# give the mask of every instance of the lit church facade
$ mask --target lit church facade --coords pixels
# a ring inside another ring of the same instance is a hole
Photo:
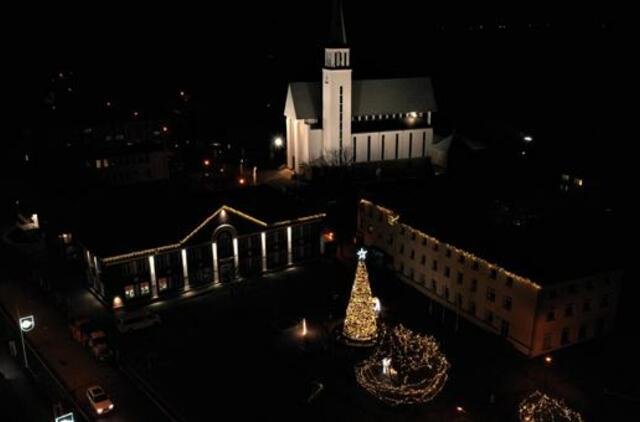
[[[409,159],[429,159],[437,166],[446,167],[447,152],[450,141],[435,142],[431,118],[437,107],[430,77],[396,79],[352,80],[351,53],[347,44],[342,8],[338,2],[333,13],[330,44],[325,50],[321,82],[295,82],[289,84],[284,113],[286,118],[287,166],[297,172],[304,172],[305,167],[343,165]]]

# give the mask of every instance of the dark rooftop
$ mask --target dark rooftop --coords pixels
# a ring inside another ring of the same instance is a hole
[[[139,187],[134,185],[103,191],[90,195],[76,205],[74,227],[78,240],[100,257],[107,257],[176,243],[183,239],[223,205],[228,206],[269,224],[310,215],[320,212],[314,207],[276,189],[263,185],[212,193],[188,188],[174,182],[156,182]]]
[[[521,192],[518,196],[501,199],[490,193],[475,191],[464,191],[454,186],[448,181],[435,180],[425,183],[388,184],[371,188],[362,193],[362,197],[397,212],[400,217],[399,222],[404,223],[444,242],[472,253],[479,257],[542,285],[555,282],[559,282],[620,268],[622,249],[620,241],[621,224],[614,211],[590,202],[554,190],[530,192]]]

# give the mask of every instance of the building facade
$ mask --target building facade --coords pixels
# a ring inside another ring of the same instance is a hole
[[[432,113],[438,111],[430,78],[381,79],[377,80],[352,80],[351,53],[346,40],[346,33],[341,3],[335,1],[329,44],[325,50],[321,82],[299,82],[289,84],[284,113],[286,120],[287,166],[297,172],[303,172],[307,166],[332,166],[406,159],[429,159],[438,166],[446,167],[449,141],[436,142],[432,126]]]
[[[382,253],[387,266],[397,273],[399,278],[423,294],[432,301],[451,311],[461,318],[487,331],[503,337],[523,354],[533,357],[599,336],[611,330],[614,324],[622,274],[620,270],[595,273],[585,277],[563,280],[549,284],[539,283],[430,235],[405,223],[398,212],[364,199],[359,202],[358,233],[364,245]]]
[[[80,239],[89,287],[107,303],[115,308],[158,300],[166,296],[200,287],[229,283],[257,276],[264,273],[281,269],[317,258],[324,248],[321,232],[325,214],[319,213],[282,220],[274,219],[260,219],[228,205],[222,205],[185,236],[167,244],[159,244],[138,250],[111,249],[107,252],[100,252],[100,239]],[[128,235],[136,237],[136,232]]]

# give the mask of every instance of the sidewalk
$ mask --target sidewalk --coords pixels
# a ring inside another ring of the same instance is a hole
[[[52,420],[52,407],[47,397],[43,394],[29,377],[27,373],[14,358],[10,356],[6,341],[2,341],[0,348],[0,411],[4,420],[12,420],[28,422],[35,422],[48,420]]]
[[[166,419],[146,397],[130,384],[128,380],[116,368],[101,365],[93,359],[81,345],[72,339],[65,320],[45,299],[33,285],[11,281],[0,284],[0,303],[15,320],[18,311],[23,315],[35,315],[36,328],[24,336],[43,358],[48,366],[61,380],[87,414],[91,414],[85,395],[86,388],[95,384],[102,385],[112,397],[117,409],[108,420],[137,421],[145,420],[162,421]]]

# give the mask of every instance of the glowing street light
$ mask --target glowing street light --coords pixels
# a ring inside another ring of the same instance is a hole
[[[167,133],[169,130],[170,129],[166,126],[162,126],[162,132]]]
[[[302,321],[302,335],[303,337],[307,335],[308,333],[307,325],[306,320],[306,318],[303,318]]]
[[[55,422],[74,422],[74,417],[73,413],[68,413],[63,415],[62,415],[55,418]]]
[[[545,356],[544,360],[545,364],[549,365],[551,364],[553,360],[551,356],[547,355],[548,356]]]
[[[25,317],[19,318],[19,323],[23,353],[25,367],[27,368],[29,367],[28,362],[25,343],[24,338],[24,333],[32,331],[35,327],[35,319],[33,315],[30,315]]]
[[[284,144],[284,142],[282,138],[280,137],[276,137],[273,142],[273,143],[276,148],[282,148]]]
[[[527,135],[523,137],[523,140],[528,143],[533,141],[533,137]]]
[[[210,166],[210,164],[211,164],[209,159],[204,159],[203,161],[203,165],[206,167]]]

